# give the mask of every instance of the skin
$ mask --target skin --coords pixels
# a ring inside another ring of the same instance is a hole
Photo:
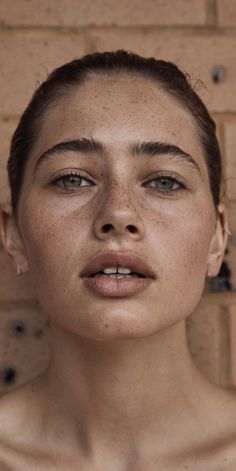
[[[27,164],[17,215],[13,216],[10,206],[2,211],[2,237],[4,246],[15,267],[20,264],[22,272],[30,271],[37,297],[50,318],[52,327],[52,359],[46,372],[31,383],[10,393],[0,401],[0,457],[6,470],[105,470],[186,470],[235,470],[235,435],[236,403],[234,395],[207,382],[193,364],[186,342],[185,319],[196,307],[201,297],[208,268],[214,276],[220,269],[227,240],[227,211],[221,203],[217,219],[211,195],[208,174],[195,122],[189,112],[150,80],[125,76],[104,76],[93,77],[47,113],[40,135]],[[102,297],[92,293],[84,285],[78,274],[93,255],[108,250],[131,250],[146,260],[156,274],[156,280],[143,292],[131,297],[115,298]],[[200,175],[187,163],[162,154],[152,159],[129,154],[129,143],[149,140],[172,143],[191,155],[200,167]],[[34,168],[41,154],[58,142],[90,136],[103,142],[107,154],[66,152],[44,162],[34,174]],[[85,178],[96,184],[73,189],[71,193],[51,183],[62,169],[68,171],[81,169]],[[185,183],[186,189],[167,194],[160,185],[159,190],[150,188],[150,180],[166,173]],[[136,226],[136,232],[128,232],[127,224]],[[103,224],[110,224],[110,231],[102,232]]]

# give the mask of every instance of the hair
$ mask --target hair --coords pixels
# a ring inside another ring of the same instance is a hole
[[[136,54],[122,50],[111,52],[93,53],[67,63],[54,70],[48,77],[37,89],[33,95],[31,100],[21,117],[18,125],[13,135],[10,148],[10,154],[7,167],[11,193],[11,201],[13,212],[17,210],[26,164],[39,135],[48,110],[61,99],[65,98],[70,91],[81,85],[92,76],[102,74],[122,73],[139,76],[153,80],[165,91],[182,105],[194,118],[197,126],[209,177],[211,193],[216,211],[220,200],[220,189],[222,174],[221,154],[216,136],[216,126],[206,107],[192,87],[189,75],[183,72],[173,63],[153,58],[145,58]]]

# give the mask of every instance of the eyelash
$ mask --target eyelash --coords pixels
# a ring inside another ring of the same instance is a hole
[[[149,183],[154,181],[158,181],[160,179],[167,179],[173,183],[174,184],[175,183],[179,185],[179,187],[180,188],[163,191],[157,188],[153,187],[149,187],[154,189],[152,190],[157,191],[158,191],[162,193],[174,193],[177,191],[185,190],[186,186],[181,182],[172,176],[167,174],[161,174],[146,182]],[[78,177],[82,179],[86,180],[91,183],[93,183],[82,174],[78,172],[70,172],[61,175],[55,179],[51,182],[52,185],[57,186],[58,182],[63,181],[63,179],[71,177]],[[64,188],[60,187],[63,189],[68,192],[72,192],[74,191],[65,187]],[[85,188],[89,186],[87,184],[83,186],[75,187],[77,188]]]

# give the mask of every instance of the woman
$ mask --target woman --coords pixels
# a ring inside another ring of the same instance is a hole
[[[236,470],[236,401],[234,395],[209,383],[194,366],[186,343],[185,320],[196,307],[201,297],[206,277],[216,275],[220,269],[227,241],[228,223],[226,209],[220,201],[221,162],[214,124],[201,100],[191,88],[187,77],[172,63],[145,58],[123,51],[89,55],[65,65],[53,72],[37,91],[22,117],[13,137],[8,167],[13,202],[2,211],[2,240],[19,276],[30,271],[38,301],[51,319],[52,357],[47,371],[31,383],[8,394],[1,400],[0,411],[1,470],[71,470],[168,470]]]

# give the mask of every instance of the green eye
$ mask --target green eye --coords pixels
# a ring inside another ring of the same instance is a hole
[[[53,185],[57,186],[63,189],[73,189],[90,186],[91,182],[85,178],[81,175],[76,173],[71,173],[69,174],[63,175],[57,178],[53,181]]]
[[[173,192],[178,191],[185,188],[185,186],[175,178],[169,176],[165,176],[163,175],[164,176],[159,176],[149,181],[148,183],[152,183],[154,184],[149,186],[151,187],[158,190],[162,192]]]

